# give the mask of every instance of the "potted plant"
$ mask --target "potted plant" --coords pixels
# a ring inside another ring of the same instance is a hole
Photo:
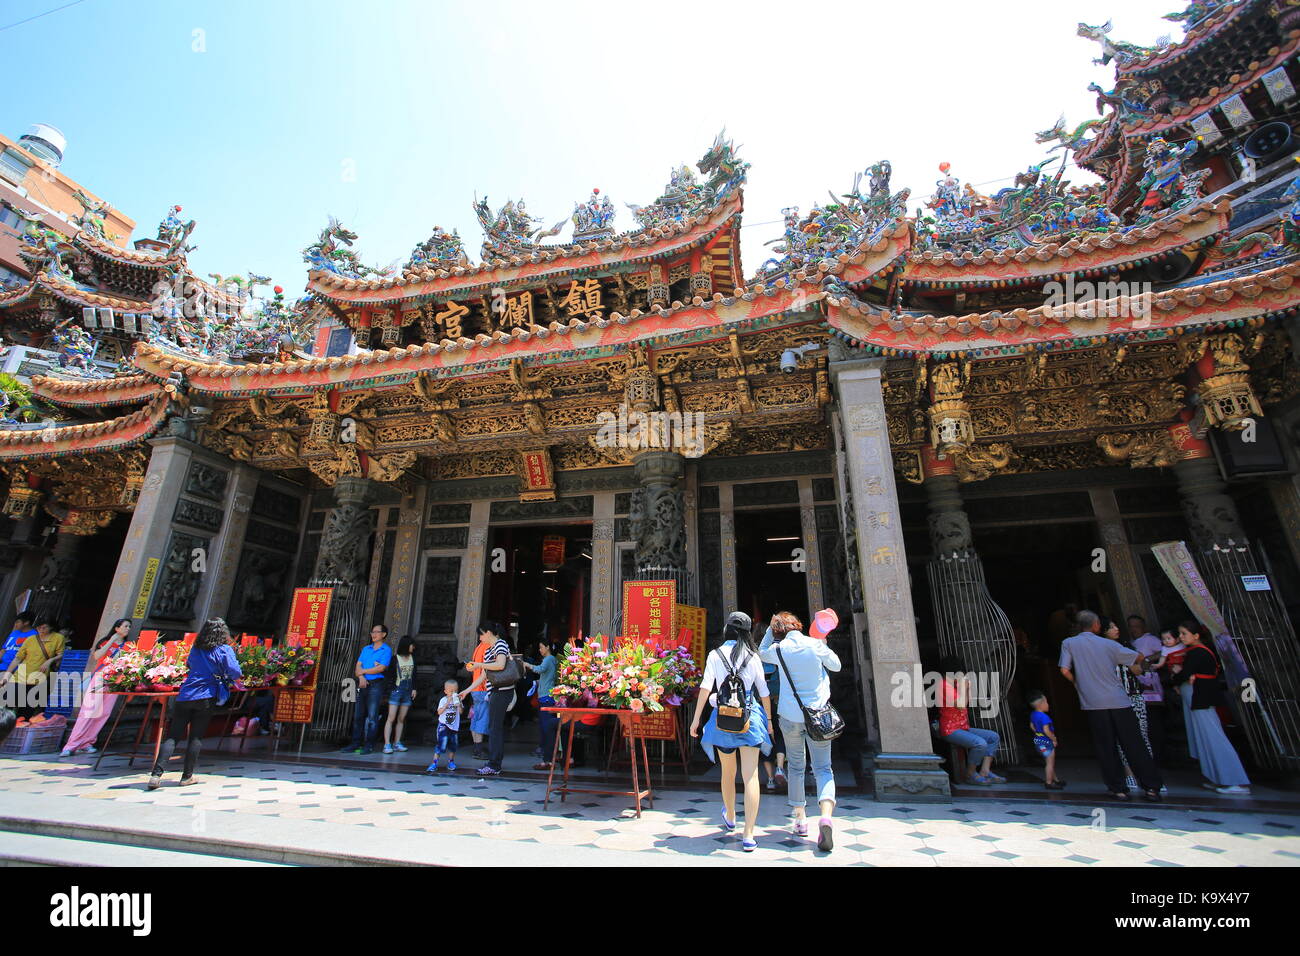
[[[270,671],[271,667],[270,652],[265,646],[259,643],[250,645],[236,649],[236,657],[240,666],[242,677],[233,685],[235,690],[250,690],[265,687],[272,678]]]

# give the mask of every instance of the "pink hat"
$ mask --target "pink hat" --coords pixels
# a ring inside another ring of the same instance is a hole
[[[832,609],[824,609],[815,614],[810,630],[810,636],[815,638],[824,640],[838,626],[839,620],[836,612]]]

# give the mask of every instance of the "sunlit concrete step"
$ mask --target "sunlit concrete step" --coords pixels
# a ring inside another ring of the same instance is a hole
[[[175,851],[79,839],[0,831],[0,866],[153,867],[265,867],[283,865],[228,856]]]

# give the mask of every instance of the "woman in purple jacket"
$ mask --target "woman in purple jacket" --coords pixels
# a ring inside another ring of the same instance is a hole
[[[175,751],[178,742],[188,737],[180,786],[186,786],[197,782],[193,774],[204,736],[215,709],[229,698],[229,687],[242,673],[230,643],[230,632],[224,620],[217,618],[206,621],[197,637],[188,659],[188,675],[182,684],[172,707],[167,739],[163,741],[147,788],[151,790],[159,788],[168,761]]]

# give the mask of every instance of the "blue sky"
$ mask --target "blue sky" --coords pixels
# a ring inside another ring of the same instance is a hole
[[[623,203],[653,201],[675,164],[697,161],[724,124],[751,165],[743,239],[744,270],[751,275],[767,255],[764,243],[779,237],[781,207],[814,203],[851,186],[853,173],[882,158],[894,163],[894,189],[911,186],[913,207],[930,193],[944,159],[962,179],[996,190],[1045,154],[1032,138],[1064,112],[1071,126],[1096,115],[1089,82],[1112,86],[1112,69],[1091,65],[1099,47],[1075,35],[1076,22],[1116,21],[1113,37],[1141,43],[1182,30],[1159,16],[1182,6],[1178,0],[862,3],[579,2],[251,0],[88,0],[0,33],[11,95],[0,102],[0,129],[15,138],[33,122],[53,123],[69,137],[63,170],[138,221],[136,236],[151,235],[172,202],[198,221],[191,262],[197,274],[261,272],[297,294],[306,279],[300,255],[332,213],[360,235],[356,250],[374,266],[405,259],[435,224],[459,230],[476,260],[481,237],[470,205],[476,192],[497,207],[508,198],[526,198],[530,212],[554,224],[598,186],[617,203],[620,229],[635,225]],[[0,0],[0,27],[59,6],[68,0]]]

